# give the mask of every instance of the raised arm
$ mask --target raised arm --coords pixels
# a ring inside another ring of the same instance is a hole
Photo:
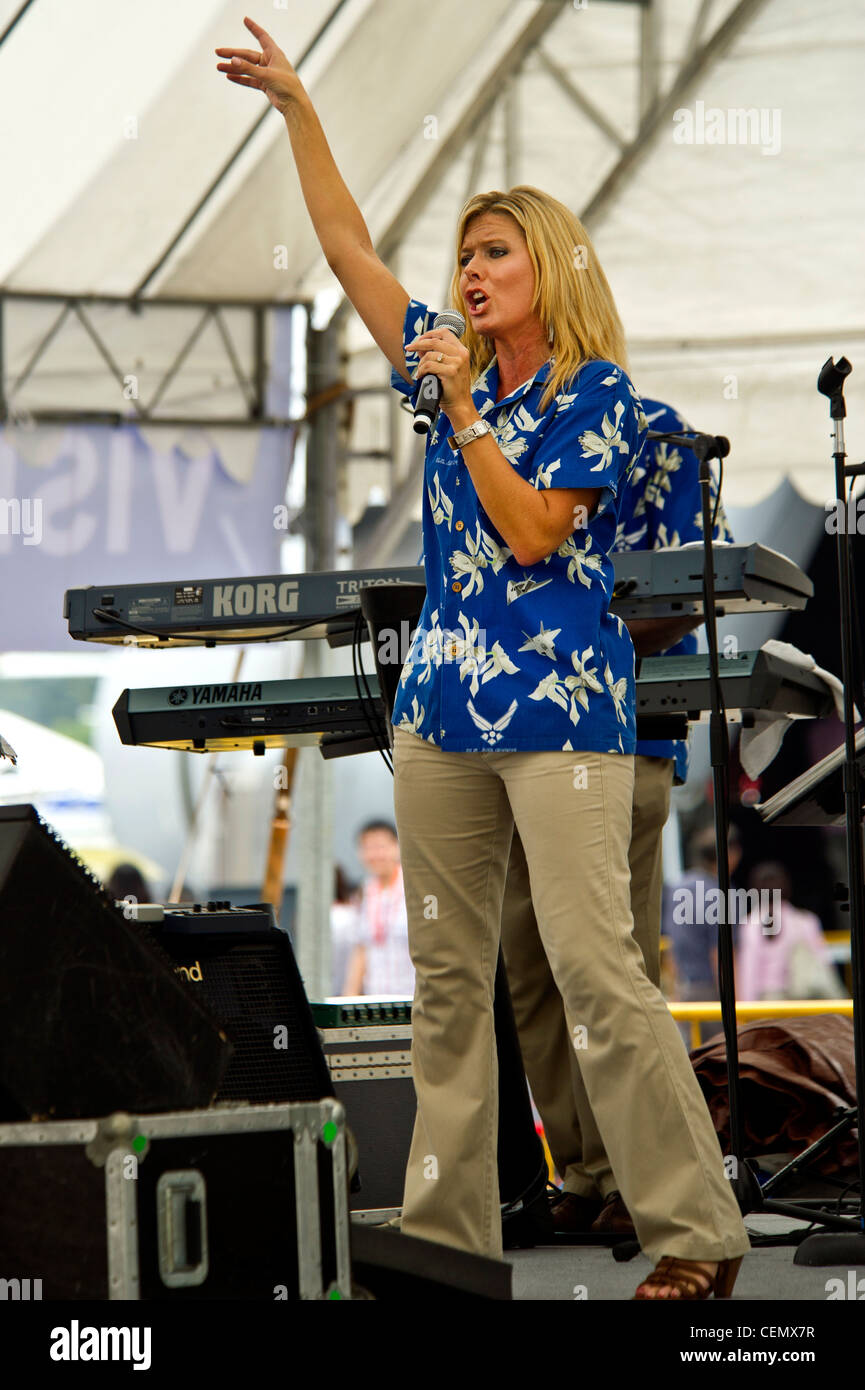
[[[403,323],[410,296],[375,253],[366,224],[336,165],[314,107],[293,66],[265,30],[248,18],[243,21],[259,44],[261,51],[237,48],[216,48],[217,55],[226,60],[216,65],[232,82],[264,92],[285,120],[306,206],[326,260],[380,349],[406,380],[410,379],[403,351]]]

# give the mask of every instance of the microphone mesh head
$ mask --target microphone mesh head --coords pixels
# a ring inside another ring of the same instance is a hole
[[[463,315],[457,311],[449,310],[440,313],[436,316],[433,325],[433,329],[439,329],[446,328],[452,330],[459,338],[463,335],[466,325]]]

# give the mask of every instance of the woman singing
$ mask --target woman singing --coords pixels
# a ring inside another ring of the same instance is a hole
[[[423,521],[427,602],[401,677],[394,715],[395,800],[415,979],[412,1058],[418,1110],[406,1178],[402,1231],[498,1258],[502,1251],[497,1165],[497,1079],[492,1004],[505,876],[514,824],[525,848],[538,925],[567,1016],[590,1103],[643,1250],[658,1266],[637,1291],[638,1298],[728,1297],[748,1241],[705,1103],[675,1024],[659,991],[649,982],[632,932],[628,866],[635,738],[634,650],[626,626],[608,612],[618,496],[647,428],[640,403],[626,373],[623,334],[610,289],[582,224],[561,203],[531,186],[475,196],[460,214],[451,300],[468,322],[464,340],[434,326],[435,312],[409,295],[377,257],[363,218],[339,174],[312,104],[289,61],[262,29],[246,20],[262,51],[219,48],[220,68],[234,82],[264,91],[286,120],[306,205],[329,265],[392,367],[392,383],[409,396],[428,372],[442,382],[441,409],[426,445]]]

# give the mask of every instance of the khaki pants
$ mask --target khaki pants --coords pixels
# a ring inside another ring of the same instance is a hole
[[[661,994],[648,978],[632,931],[628,854],[631,832],[634,757],[592,752],[448,753],[402,729],[394,735],[395,805],[407,903],[410,949],[416,972],[412,1056],[418,1110],[406,1175],[402,1224],[403,1232],[499,1258],[502,1246],[497,1167],[497,1067],[492,1004],[506,874],[514,824],[525,850],[538,929],[575,1043],[589,1104],[644,1252],[655,1261],[666,1255],[711,1261],[742,1255],[750,1247],[711,1121],[685,1048]]]
[[[565,1190],[586,1197],[605,1197],[618,1186],[591,1110],[575,1049],[571,1042],[562,1001],[543,948],[532,903],[527,862],[519,835],[515,830],[509,859],[502,918],[502,945],[526,1073],[557,1171],[562,1177]],[[654,986],[659,984],[659,943],[662,890],[662,829],[668,819],[674,760],[637,756],[634,760],[633,820],[629,851],[631,912],[633,917],[633,935],[640,948],[647,973]]]

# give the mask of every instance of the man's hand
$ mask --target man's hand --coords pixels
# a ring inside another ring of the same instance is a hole
[[[650,656],[667,650],[678,643],[688,633],[703,625],[704,619],[702,614],[679,618],[667,618],[633,619],[625,620],[634,645],[636,656],[641,657]]]

